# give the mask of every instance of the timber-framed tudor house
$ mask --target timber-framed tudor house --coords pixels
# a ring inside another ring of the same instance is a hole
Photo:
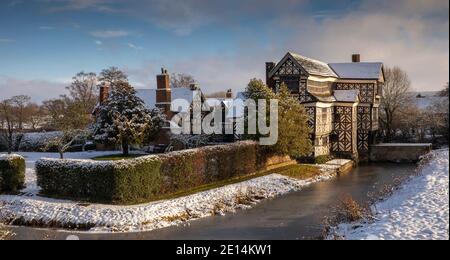
[[[384,74],[383,63],[379,62],[369,63],[360,61],[360,54],[353,54],[351,63],[326,63],[289,52],[284,57],[279,63],[266,62],[266,82],[268,86],[277,92],[282,83],[286,84],[292,93],[305,108],[309,117],[308,124],[311,130],[311,136],[314,146],[313,157],[331,155],[358,160],[367,160],[370,148],[375,141],[375,137],[379,127],[379,109],[384,83]]]

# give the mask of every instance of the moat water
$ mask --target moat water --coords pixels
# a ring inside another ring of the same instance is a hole
[[[323,222],[326,216],[330,215],[333,207],[339,204],[343,197],[350,196],[361,203],[367,203],[370,198],[369,194],[380,191],[386,184],[391,184],[399,177],[405,177],[414,173],[415,165],[411,164],[367,164],[359,167],[347,174],[330,181],[314,184],[298,192],[294,192],[274,199],[263,201],[252,209],[239,211],[234,214],[210,217],[191,222],[187,225],[171,227],[147,232],[131,233],[115,233],[103,234],[81,233],[60,230],[38,229],[23,227],[13,227],[12,231],[16,234],[13,239],[65,239],[70,235],[77,235],[81,240],[114,239],[128,239],[133,240],[137,239],[190,240],[255,240],[316,239],[321,236],[324,226]]]

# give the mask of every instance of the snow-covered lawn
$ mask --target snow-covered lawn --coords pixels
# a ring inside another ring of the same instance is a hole
[[[444,150],[434,151],[424,162],[419,171],[419,175],[412,178],[407,182],[391,197],[382,202],[378,203],[374,208],[375,213],[375,221],[371,223],[365,222],[339,225],[336,233],[343,238],[351,240],[376,240],[380,239],[387,240],[449,240],[449,149]]]
[[[117,206],[94,204],[88,205],[70,201],[45,198],[38,195],[39,188],[36,184],[36,179],[33,167],[36,160],[42,157],[58,158],[55,154],[20,153],[27,159],[27,187],[23,196],[0,195],[0,222],[13,223],[31,223],[46,226],[87,228],[91,231],[116,231],[121,232],[151,230],[179,224],[187,221],[218,214],[223,214],[250,207],[261,200],[276,197],[292,191],[297,191],[313,183],[333,178],[341,164],[349,163],[348,160],[338,161],[322,167],[323,175],[306,180],[299,180],[275,174],[257,178],[251,180],[206,191],[180,198],[132,206]],[[67,158],[80,159],[85,159],[112,153],[79,153],[67,154]]]

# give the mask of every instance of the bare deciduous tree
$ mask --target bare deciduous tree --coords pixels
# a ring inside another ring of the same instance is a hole
[[[111,85],[113,85],[118,82],[128,82],[128,76],[124,72],[120,70],[116,67],[111,67],[107,69],[106,69],[101,72],[99,77],[99,81],[108,83]]]
[[[196,81],[195,81],[194,77],[188,74],[184,74],[184,73],[179,74],[173,73],[171,76],[170,85],[171,83],[171,88],[187,88],[189,89],[195,86]]]
[[[73,81],[70,86],[66,87],[69,91],[71,99],[81,107],[85,114],[88,114],[92,112],[97,102],[97,92],[96,94],[97,86],[97,77],[95,73],[91,73],[79,72],[74,78],[73,76]]]
[[[31,97],[24,95],[18,95],[20,96],[15,96],[11,98],[11,100],[14,106],[15,112],[17,118],[18,124],[18,128],[19,130],[23,130],[24,125],[23,127],[25,120],[26,122],[25,115],[25,110],[26,106],[30,103]]]
[[[406,72],[398,67],[392,68],[385,68],[385,84],[383,93],[382,104],[382,108],[380,120],[384,129],[385,135],[385,141],[390,142],[394,133],[393,125],[395,121],[399,119],[399,110],[406,105],[410,104],[412,101],[410,95],[407,94],[411,89],[411,82]]]
[[[49,140],[45,148],[44,147],[44,151],[48,151],[48,150],[53,147],[57,147],[56,148],[60,156],[60,159],[64,159],[64,155],[67,151],[73,145],[75,141],[80,140],[85,140],[87,135],[89,134],[88,131],[84,130],[70,129],[64,129],[61,135],[55,137]]]
[[[26,123],[29,127],[30,128],[35,131],[42,127],[45,122],[45,120],[46,114],[44,109],[40,106],[34,103],[31,103],[26,106],[25,111],[25,121]]]
[[[1,125],[0,134],[0,138],[2,138],[7,145],[8,154],[12,153],[14,142],[13,140],[15,131],[16,131],[18,126],[18,122],[17,117],[15,112],[14,101],[11,99],[7,99],[0,102],[0,119]]]

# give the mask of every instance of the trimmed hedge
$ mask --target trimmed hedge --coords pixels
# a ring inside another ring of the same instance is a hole
[[[18,155],[0,155],[0,193],[7,192],[16,192],[24,187],[25,179],[25,174],[26,166],[24,158]]]
[[[38,180],[38,185],[42,188],[41,192],[45,195],[52,196],[85,200],[95,202],[122,204],[140,203],[156,199],[162,195],[185,191],[207,184],[239,176],[250,174],[265,169],[267,160],[270,156],[263,151],[255,142],[242,142],[234,144],[206,147],[154,156],[147,156],[134,159],[117,161],[98,162],[87,160],[66,160],[44,159],[36,162],[36,169]]]
[[[113,162],[98,162],[83,160],[67,160],[45,159],[36,162],[37,181],[42,190],[41,192],[45,195],[80,199],[98,202],[127,203],[132,202],[138,202],[157,195],[161,180],[159,173],[160,161],[154,157],[146,157],[133,160],[124,160]]]

